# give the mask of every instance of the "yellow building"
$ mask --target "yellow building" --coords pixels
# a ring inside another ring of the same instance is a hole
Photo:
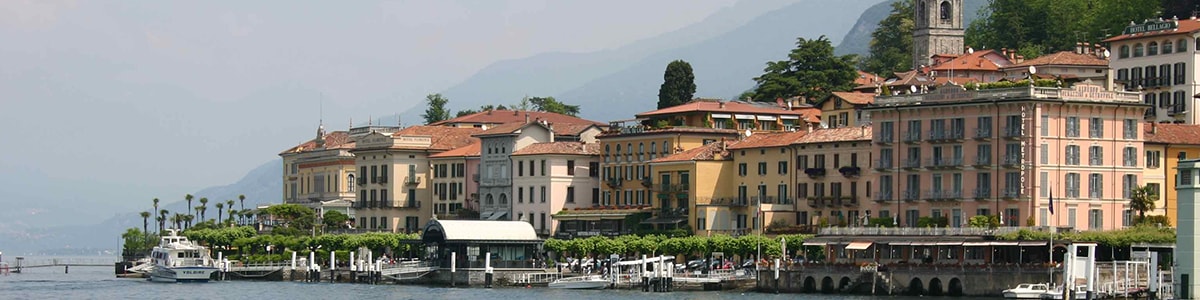
[[[851,92],[834,92],[829,100],[820,104],[821,118],[828,128],[835,128],[866,125],[870,123],[870,113],[864,110],[864,108],[874,103],[875,93]]]
[[[648,164],[654,171],[647,185],[651,188],[658,201],[652,202],[656,216],[642,222],[658,229],[689,228],[696,235],[708,235],[716,233],[734,234],[747,232],[748,224],[746,217],[748,210],[745,201],[739,202],[734,199],[735,195],[726,187],[734,180],[733,161],[726,147],[734,143],[730,141],[719,141],[697,147],[689,150],[655,159]]]
[[[349,152],[355,145],[347,131],[335,131],[327,134],[322,124],[318,129],[316,138],[288,149],[278,154],[283,160],[283,183],[282,198],[285,203],[300,204],[314,209],[322,215],[326,209],[334,209],[351,216],[355,215],[350,208],[355,199],[357,177],[354,166],[354,156]]]
[[[806,131],[755,134],[727,148],[734,160],[732,174],[724,185],[725,190],[731,191],[732,201],[709,201],[708,209],[720,211],[724,207],[728,207],[734,216],[733,221],[737,228],[733,234],[761,233],[766,226],[788,226],[796,224],[796,198],[792,188],[795,184],[797,171],[794,158],[799,154],[790,146],[808,133]]]
[[[1178,195],[1175,189],[1177,171],[1175,167],[1180,160],[1200,158],[1200,125],[1168,124],[1150,123],[1145,126],[1147,130],[1145,137],[1145,184],[1153,191],[1158,191],[1159,199],[1156,203],[1156,209],[1147,215],[1165,215],[1171,226],[1175,226],[1177,222]],[[1127,222],[1131,221],[1136,212],[1126,212],[1126,218]]]
[[[791,144],[795,160],[795,181],[797,199],[803,199],[804,203],[796,203],[796,224],[806,228],[823,225],[836,226],[861,226],[866,217],[887,217],[885,208],[876,208],[876,214],[872,216],[869,202],[872,176],[864,176],[870,167],[872,126],[858,126],[832,129],[816,130],[807,133]]]

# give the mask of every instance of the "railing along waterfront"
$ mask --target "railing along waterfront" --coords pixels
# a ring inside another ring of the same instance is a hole
[[[890,236],[894,235],[899,236],[917,236],[956,235],[963,236],[978,235],[982,236],[987,235],[998,235],[1016,232],[1024,228],[1022,227],[977,228],[968,227],[954,228],[933,228],[911,227],[901,227],[897,228],[891,227],[829,227],[820,229],[819,235],[869,235]]]
[[[953,91],[907,94],[888,96],[881,96],[876,98],[876,105],[885,106],[919,104],[925,101],[940,101],[950,99],[956,99],[986,101],[1002,99],[1057,99],[1114,103],[1141,103],[1140,93],[1116,91],[1105,91],[1100,87],[1084,86],[1076,88],[1028,87],[999,88],[993,89],[971,90],[960,89]]]

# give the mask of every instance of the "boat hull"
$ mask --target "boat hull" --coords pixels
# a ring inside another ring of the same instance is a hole
[[[552,282],[548,284],[548,288],[563,289],[604,289],[608,287],[611,282],[599,276],[588,276],[584,277],[564,278]]]
[[[158,266],[150,274],[150,281],[157,282],[208,282],[213,272],[218,270],[213,267],[194,266],[192,267],[175,267],[171,268]]]
[[[1006,291],[1002,293],[1005,299],[1041,299],[1041,297],[1044,292],[1014,292]]]

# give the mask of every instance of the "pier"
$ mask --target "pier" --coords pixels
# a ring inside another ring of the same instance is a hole
[[[15,262],[8,266],[10,272],[15,273],[21,273],[23,269],[58,267],[63,267],[65,272],[69,272],[70,267],[112,267],[119,261],[115,258],[104,258],[100,257],[92,258],[50,258],[28,259],[24,257],[16,257]]]

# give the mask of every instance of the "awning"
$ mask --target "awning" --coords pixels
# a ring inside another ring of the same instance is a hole
[[[686,218],[680,217],[665,217],[667,218],[659,217],[653,217],[648,219],[643,220],[640,224],[676,224],[681,222],[686,221]]]
[[[852,242],[844,249],[851,250],[864,250],[868,248],[872,245],[872,242],[868,241],[854,241],[856,242]]]
[[[1044,241],[1020,241],[1018,246],[1046,246],[1048,242]]]
[[[756,118],[752,115],[744,115],[739,114],[735,115],[736,120],[737,119],[745,119],[752,120]]]
[[[964,244],[962,243],[964,242],[954,241],[939,241],[941,242],[936,242],[936,245],[941,246],[956,246]]]
[[[806,246],[825,246],[827,243],[823,241],[806,241],[801,245]]]
[[[910,245],[915,246],[934,246],[938,244],[937,242],[929,241],[915,241],[910,243]]]
[[[491,214],[490,212],[481,212],[480,215],[480,219],[483,220],[487,219]]]
[[[912,244],[912,242],[906,241],[897,241],[895,242],[888,242],[889,245],[897,246],[901,246],[908,245]]]
[[[994,241],[989,244],[992,246],[1019,246],[1019,242],[1015,241]]]
[[[776,119],[776,117],[772,116],[756,116],[756,119],[762,121],[775,121]]]
[[[489,220],[497,220],[507,214],[507,212],[499,212],[492,215],[487,219]]]
[[[781,114],[780,119],[789,120],[797,120],[801,118],[799,116],[789,115],[782,115]]]
[[[982,246],[988,246],[992,244],[991,242],[965,242],[961,245],[966,246],[973,246],[977,247]]]
[[[728,119],[732,117],[731,114],[711,114],[712,118],[717,119],[717,118],[724,119]]]

